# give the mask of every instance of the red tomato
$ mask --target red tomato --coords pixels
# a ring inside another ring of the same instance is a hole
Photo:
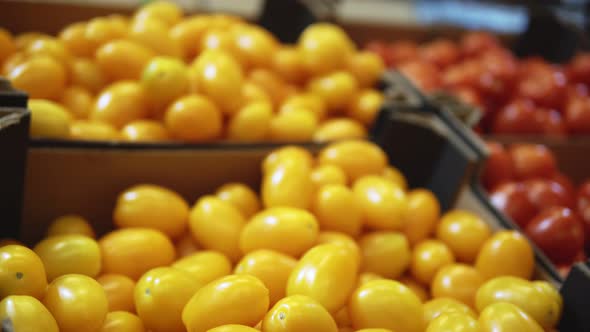
[[[479,60],[484,68],[494,75],[505,81],[510,81],[514,80],[518,72],[518,64],[517,60],[508,49],[496,48],[488,51],[480,55]]]
[[[365,49],[374,53],[375,53],[380,56],[387,66],[391,66],[392,62],[390,58],[390,56],[388,47],[385,42],[379,41],[370,41],[365,47]]]
[[[394,65],[399,65],[403,63],[408,61],[412,61],[417,59],[419,54],[419,50],[417,44],[412,41],[398,41],[391,44],[388,49],[389,58]]]
[[[489,152],[489,156],[486,163],[483,173],[483,184],[486,189],[490,190],[503,183],[511,181],[514,176],[514,172],[511,157],[501,144],[494,142],[487,142],[486,144]]]
[[[550,179],[562,185],[563,188],[569,193],[570,197],[574,197],[576,192],[575,186],[574,185],[570,178],[566,176],[558,171],[553,175]]]
[[[445,87],[450,87],[465,86],[472,87],[476,87],[482,74],[484,69],[480,62],[473,60],[469,60],[453,65],[447,68],[442,75],[442,81]]]
[[[525,182],[524,184],[529,200],[539,211],[545,208],[557,206],[573,208],[574,204],[574,200],[571,194],[559,183],[555,181],[543,179],[533,179]]]
[[[517,93],[520,97],[529,98],[539,105],[547,107],[559,107],[565,95],[565,89],[567,80],[565,74],[560,70],[556,70],[548,65],[547,66],[535,65],[525,75],[518,83],[517,89]]]
[[[466,86],[464,87],[456,87],[451,89],[451,93],[457,97],[461,101],[467,104],[479,107],[482,112],[485,112],[486,110],[484,107],[482,99],[478,91],[471,87]]]
[[[438,39],[424,45],[420,49],[420,55],[422,59],[433,64],[434,64],[440,68],[444,68],[452,64],[457,62],[461,57],[460,50],[455,43],[447,39]]]
[[[562,207],[552,207],[544,210],[539,214],[529,223],[525,229],[525,233],[540,247],[551,260],[557,264],[568,264],[574,261],[579,252],[583,249],[584,243],[584,231],[582,223],[571,209]]]
[[[590,252],[590,180],[587,180],[580,185],[577,194],[577,210],[584,224],[586,238],[586,248],[587,252]]]
[[[524,185],[512,182],[503,184],[495,188],[490,197],[491,203],[520,226],[525,227],[530,220],[538,213],[537,209],[529,199]]]
[[[440,72],[438,68],[434,65],[430,63],[422,61],[411,61],[403,64],[398,68],[400,72],[413,82],[417,87],[424,91],[432,91],[437,89],[441,86],[440,77]]]
[[[467,56],[472,56],[480,54],[485,52],[491,49],[499,48],[500,44],[498,40],[494,36],[489,33],[485,32],[469,32],[462,37],[461,42],[461,46],[463,53]]]
[[[537,108],[535,115],[535,120],[539,129],[538,130],[546,135],[553,136],[563,136],[567,134],[567,129],[564,121],[562,115],[558,111],[551,109]]]
[[[566,98],[563,100],[565,101],[565,105],[563,106],[567,106],[567,101],[568,101],[574,98],[587,97],[589,96],[589,90],[588,85],[581,83],[574,83],[576,84],[571,84],[566,87]]]
[[[542,145],[532,144],[517,144],[510,147],[509,152],[513,162],[516,178],[522,180],[534,178],[548,178],[554,175],[557,169],[555,157],[549,149]]]
[[[569,64],[568,69],[568,75],[571,81],[577,82],[590,83],[590,54],[580,54],[573,58]]]
[[[579,134],[586,134],[590,133],[590,98],[586,97],[581,98],[574,98],[570,99],[566,106],[565,113],[565,119],[566,125],[570,133]]]
[[[524,99],[517,99],[508,104],[499,111],[494,120],[492,126],[492,132],[500,134],[533,134],[538,132],[538,128],[535,121],[535,106],[530,100]]]

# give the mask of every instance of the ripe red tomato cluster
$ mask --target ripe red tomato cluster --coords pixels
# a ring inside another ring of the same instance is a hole
[[[585,255],[590,253],[590,180],[585,181],[577,189],[569,178],[558,171],[555,158],[551,151],[542,145],[526,144],[516,144],[506,148],[497,143],[487,142],[490,155],[483,173],[482,183],[489,192],[492,204],[503,212],[520,226],[532,241],[536,243],[555,264],[565,271],[575,262],[585,259]]]
[[[410,41],[400,41],[389,43],[377,41],[367,44],[366,48],[375,52],[381,56],[389,67],[398,69],[425,91],[445,90],[454,94],[464,101],[480,107],[485,114],[477,129],[487,133],[510,134],[542,134],[547,135],[590,134],[590,54],[582,54],[575,57],[568,65],[552,65],[540,58],[518,59],[493,36],[484,32],[469,32],[458,43],[447,39],[438,39],[421,45]]]

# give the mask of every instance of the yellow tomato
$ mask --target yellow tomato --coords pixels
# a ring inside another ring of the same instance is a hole
[[[223,120],[221,111],[207,97],[196,94],[188,95],[177,100],[170,105],[166,111],[164,120],[167,128],[171,135],[175,138],[186,141],[197,142],[211,140],[219,137],[222,131]]]
[[[350,319],[350,315],[347,306],[345,306],[336,313],[332,315],[333,318],[339,328],[344,327],[349,327],[353,324],[352,323]]]
[[[6,78],[12,70],[23,63],[30,58],[23,52],[16,52],[7,57],[2,64],[2,72],[1,72]]]
[[[15,88],[23,90],[27,92],[30,98],[35,98],[58,99],[61,95],[65,87],[66,81],[66,71],[61,63],[57,60],[47,55],[38,55],[28,59],[17,65],[8,73],[7,77]]]
[[[312,75],[324,74],[336,70],[345,68],[349,58],[354,51],[354,45],[345,32],[341,28],[336,25],[328,23],[315,23],[306,28],[300,36],[298,42],[298,48],[301,53],[306,71]]]
[[[210,250],[204,250],[192,254],[178,260],[171,265],[173,267],[190,273],[195,280],[202,284],[206,284],[224,276],[231,274],[232,268],[232,263],[227,257],[219,252]]]
[[[199,55],[191,65],[193,67],[195,83],[201,93],[205,94],[221,107],[222,111],[227,114],[232,114],[236,112],[241,104],[239,97],[241,94],[241,86],[244,80],[242,69],[235,59],[223,51],[213,50],[206,50]]]
[[[287,281],[293,269],[297,263],[296,259],[276,251],[262,249],[247,253],[236,266],[234,270],[234,274],[246,274],[255,276],[263,282],[269,292],[270,305],[273,305],[281,299],[285,297],[286,291]]]
[[[316,190],[317,190],[324,186],[331,185],[346,185],[348,181],[347,177],[343,170],[339,167],[334,165],[322,165],[320,166],[316,166],[312,171],[310,176],[313,184]]]
[[[557,312],[561,312],[563,308],[563,300],[559,291],[555,286],[548,282],[544,281],[532,281],[532,286],[547,297],[552,301],[557,304]]]
[[[87,24],[84,22],[78,22],[69,25],[60,31],[59,35],[59,39],[64,45],[71,54],[80,57],[93,57],[95,49],[95,44],[86,35],[86,30]]]
[[[457,312],[446,314],[441,315],[432,321],[427,327],[425,332],[446,332],[450,331],[473,332],[479,332],[481,331],[477,320],[471,316],[463,313]]]
[[[366,89],[358,92],[352,99],[348,105],[347,111],[347,115],[367,126],[373,125],[374,122],[381,108],[384,98],[381,92],[371,89]]]
[[[453,210],[443,215],[437,227],[436,233],[436,237],[447,245],[451,250],[458,261],[469,263],[474,262],[480,250],[486,241],[491,235],[490,227],[478,216],[470,212],[459,210]]]
[[[417,244],[413,251],[410,269],[413,276],[419,281],[425,284],[429,285],[438,271],[444,266],[455,262],[454,256],[450,249],[443,242],[435,240],[425,240]]]
[[[172,27],[169,32],[170,38],[176,42],[181,48],[183,53],[187,59],[192,59],[197,55],[202,36],[208,28],[208,23],[205,16],[198,15],[181,21]]]
[[[365,329],[361,329],[356,331],[357,332],[395,332],[393,331],[388,329],[378,328],[369,328]]]
[[[173,25],[177,23],[181,20],[183,15],[182,10],[179,6],[172,2],[157,0],[159,1],[152,1],[142,6],[135,14],[134,19],[139,21],[152,18],[160,20],[169,26]]]
[[[307,251],[294,268],[288,280],[287,287],[287,296],[298,295],[305,295],[310,297],[317,301],[327,309],[330,313],[335,313],[347,304],[346,303],[355,286],[359,267],[353,253],[347,248],[342,245],[330,244],[320,244]]]
[[[10,295],[27,295],[38,298],[42,297],[45,291],[47,284],[46,272],[43,263],[36,253],[26,247],[19,245],[7,245],[0,248],[0,299]]]
[[[463,303],[448,297],[443,297],[441,298],[435,298],[425,303],[423,307],[424,311],[424,321],[428,324],[438,317],[444,315],[454,313],[459,313],[470,316],[473,318],[477,318],[477,317],[473,310],[469,307]]]
[[[176,240],[175,244],[176,254],[177,259],[183,258],[196,252],[200,249],[198,245],[190,232],[185,232],[180,238]]]
[[[555,301],[556,295],[559,296],[557,291],[549,284],[545,282],[552,290],[552,294],[545,293],[545,289],[535,287],[532,283],[527,280],[520,278],[507,276],[493,278],[481,286],[477,292],[476,297],[476,308],[481,312],[492,303],[505,302],[511,303],[517,306],[531,317],[540,325],[545,328],[551,328],[556,326],[561,314],[560,302]]]
[[[269,94],[260,86],[249,81],[245,81],[241,88],[241,93],[242,107],[243,107],[251,103],[264,102],[271,105],[271,110],[273,101]]]
[[[238,324],[250,326],[254,326],[263,318],[269,307],[269,293],[263,283],[255,277],[248,275],[231,275],[216,280],[199,289],[192,297],[186,305],[182,313],[182,319],[188,332],[203,332],[215,327],[227,324]]]
[[[156,115],[162,113],[171,102],[185,94],[188,90],[188,68],[181,60],[168,56],[159,56],[153,58],[146,66],[142,72],[141,83],[145,91],[147,100],[151,111]]]
[[[475,265],[485,279],[504,275],[520,277],[526,279],[530,279],[533,274],[535,264],[534,257],[534,253],[530,243],[523,235],[516,231],[501,231],[496,233],[489,239],[485,243],[481,249],[477,258]]]
[[[122,26],[108,17],[97,17],[90,20],[86,23],[85,36],[84,36],[89,42],[90,51],[93,55],[99,47],[109,42],[120,39],[125,38],[128,32],[127,26]]]
[[[31,111],[30,136],[34,137],[55,138],[68,138],[70,133],[70,127],[71,117],[67,111],[61,106],[48,100],[36,99],[30,99],[28,102],[28,107]]]
[[[73,234],[84,235],[93,238],[96,236],[92,227],[88,221],[82,217],[77,215],[65,215],[55,219],[48,228],[47,233],[48,237],[52,236]]]
[[[243,141],[258,141],[263,140],[268,137],[270,129],[271,121],[273,116],[272,107],[267,101],[259,101],[257,102],[253,102],[240,108],[238,112],[231,117],[227,129],[227,136],[230,140]]]
[[[398,281],[405,285],[407,287],[415,293],[422,302],[425,302],[429,300],[430,296],[429,292],[425,286],[414,279],[410,277],[403,277],[398,279]]]
[[[348,139],[361,139],[367,137],[367,131],[363,125],[355,120],[347,118],[335,118],[330,120],[329,120],[320,125],[314,135],[313,140],[322,142],[329,141],[334,141]]]
[[[340,112],[340,113],[344,112],[351,103],[358,89],[358,84],[355,78],[349,72],[341,71],[337,71],[311,80],[308,84],[308,90],[322,98],[326,104],[328,112],[333,114]]]
[[[285,146],[274,150],[265,157],[262,164],[262,172],[266,175],[274,171],[277,166],[287,164],[297,164],[301,167],[310,168],[313,166],[313,157],[309,151],[301,147],[291,145],[293,146]]]
[[[4,62],[10,55],[16,52],[16,45],[11,34],[7,30],[3,29],[0,29],[0,64]]]
[[[315,244],[319,231],[319,225],[317,220],[314,215],[302,209],[283,206],[269,208],[253,216],[243,229],[240,236],[240,247],[243,253],[248,253],[258,249],[271,249],[295,257],[299,257]]]
[[[316,216],[322,229],[336,231],[348,234],[354,237],[360,233],[362,225],[362,212],[361,207],[352,190],[341,184],[329,184],[318,188],[312,202],[312,210]]]
[[[334,143],[329,145],[321,151],[318,157],[318,161],[320,165],[336,165],[343,169],[347,176],[351,181],[355,181],[359,178],[366,175],[375,174],[373,175],[381,174],[387,165],[387,157],[383,151],[375,144],[371,142],[359,140],[353,140]]]
[[[9,331],[30,332],[40,331],[47,332],[60,332],[56,321],[52,315],[39,300],[33,297],[25,295],[12,295],[4,298],[0,303],[0,321]]]
[[[94,94],[99,92],[106,84],[106,78],[101,69],[96,63],[88,59],[81,58],[77,58],[72,61],[72,64],[70,70],[70,83],[75,86],[79,86],[89,91]]]
[[[424,330],[423,311],[422,304],[419,298],[408,288],[397,281],[389,280],[377,280],[366,283],[355,290],[350,299],[349,306],[353,327],[357,329],[376,327],[389,329],[393,331],[420,332]]]
[[[215,195],[222,200],[230,203],[236,207],[242,214],[245,218],[249,218],[260,211],[260,201],[256,193],[249,187],[240,183],[227,183],[218,188]]]
[[[303,331],[326,332],[337,332],[338,328],[336,323],[328,311],[319,303],[310,297],[301,295],[293,295],[280,300],[266,315],[262,323],[262,332],[298,332]]]
[[[254,328],[248,326],[235,324],[227,324],[229,325],[224,325],[213,328],[214,329],[207,330],[207,332],[256,332],[261,330]]]
[[[298,49],[290,46],[282,46],[278,51],[274,52],[272,60],[272,69],[280,75],[285,80],[292,83],[300,83],[305,80],[306,76],[303,58]]]
[[[431,291],[434,298],[448,297],[449,298],[455,299],[473,308],[475,307],[475,295],[480,286],[484,283],[484,279],[476,269],[470,266],[463,264],[449,264],[438,270],[431,284]]]
[[[174,247],[171,241],[161,232],[153,229],[141,228],[127,228],[109,232],[99,240],[99,245],[101,249],[102,259],[102,272],[122,274],[136,280],[147,271],[155,267],[164,266],[171,264],[175,257]],[[133,247],[133,251],[128,249]]]
[[[112,81],[121,80],[138,80],[141,76],[143,69],[154,55],[153,51],[138,43],[128,40],[115,40],[102,45],[96,52],[96,62],[106,77]]]
[[[49,281],[66,274],[80,274],[95,277],[100,272],[101,266],[101,256],[99,247],[95,240],[86,236],[85,235],[61,235],[49,237],[38,243],[34,248],[35,252],[43,262],[46,272]]]
[[[285,113],[280,113],[271,118],[269,125],[269,136],[271,140],[281,142],[303,142],[312,140],[318,124],[317,118],[312,111],[301,109],[301,110]]]
[[[355,196],[361,207],[365,225],[378,230],[400,230],[405,226],[407,209],[407,200],[405,192],[398,186],[387,180],[382,177],[371,175],[367,175],[354,182],[353,189]]]
[[[222,253],[234,262],[238,261],[242,254],[239,246],[241,229],[246,225],[246,221],[238,209],[231,204],[214,196],[203,196],[197,202],[190,212],[189,221],[189,227],[194,237],[201,246],[206,249],[216,250]]]
[[[289,97],[288,85],[282,79],[282,78],[275,73],[267,69],[259,68],[250,71],[248,75],[248,82],[256,85],[263,89],[270,97],[274,106],[277,107],[287,98]]]
[[[542,332],[543,330],[532,318],[513,304],[504,302],[500,302],[489,305],[481,312],[478,320],[480,325],[480,332],[510,332],[514,331],[523,332]]]
[[[435,231],[440,215],[440,205],[435,195],[430,191],[426,189],[416,189],[409,192],[407,196],[407,200],[408,204],[406,216],[406,223],[403,231],[411,245],[414,245],[430,237]]]
[[[169,140],[169,135],[167,130],[161,122],[150,120],[138,120],[130,122],[121,129],[121,134],[123,138],[128,141],[137,142],[152,142],[165,141]]]
[[[394,279],[402,275],[409,265],[411,256],[409,245],[405,237],[401,233],[393,232],[375,232],[364,235],[359,241],[362,257],[362,261],[361,270],[365,272],[372,272],[391,279]]]
[[[136,315],[125,311],[110,311],[107,315],[103,324],[99,332],[145,332],[145,328],[143,323],[141,319]]]
[[[326,117],[326,106],[324,101],[318,96],[314,94],[310,93],[300,93],[291,96],[285,99],[280,108],[280,113],[286,113],[303,109],[311,111],[315,114],[317,119],[321,121]]]
[[[306,209],[310,206],[312,200],[313,190],[313,186],[310,175],[311,171],[310,167],[301,162],[301,160],[283,161],[263,176],[261,191],[262,200],[265,207],[271,207],[282,206]]]
[[[371,281],[378,280],[387,280],[387,279],[374,273],[366,272],[362,272],[359,276],[357,284],[357,288]]]
[[[233,29],[234,48],[237,56],[241,61],[240,61],[246,68],[267,67],[271,67],[274,53],[276,53],[278,46],[278,42],[270,32],[262,28],[255,25],[240,25]]]
[[[382,74],[385,70],[385,66],[382,59],[375,53],[368,51],[362,51],[351,56],[347,64],[347,68],[355,77],[361,87],[372,87],[376,85]]]
[[[146,185],[137,185],[130,188],[119,194],[113,214],[113,219],[116,226],[123,227],[143,227],[156,229],[164,233],[170,237],[178,237],[186,230],[189,211],[188,203],[177,193],[161,186],[144,184]]]
[[[402,174],[400,170],[393,166],[387,166],[383,171],[381,175],[384,178],[390,181],[399,186],[405,191],[409,188],[408,187],[407,181],[403,174]],[[416,189],[415,192],[425,191],[427,190],[424,190]],[[432,196],[436,201],[436,199],[433,194]]]
[[[128,39],[144,46],[159,55],[164,55],[179,58],[183,57],[181,45],[175,40],[171,38],[168,32],[168,28],[160,19],[147,18],[140,20],[135,20],[129,29]]]
[[[29,44],[25,50],[25,52],[29,57],[43,55],[49,56],[60,63],[66,71],[69,67],[71,60],[71,55],[67,49],[62,42],[57,39],[52,38],[50,39],[39,39]]]
[[[66,107],[66,108],[74,118],[81,119],[86,119],[91,111],[93,103],[93,98],[89,91],[84,88],[77,86],[70,86],[64,90],[60,100],[60,103]]]
[[[159,267],[146,272],[137,283],[134,292],[134,296],[136,308],[138,315],[144,323],[146,328],[154,332],[166,331],[173,332],[177,331],[181,332],[185,331],[182,319],[182,311],[184,307],[198,289],[205,285],[196,281],[190,273],[179,269],[168,267]]]
[[[53,38],[49,35],[37,32],[26,32],[15,36],[14,41],[16,47],[18,51],[25,49],[30,44],[35,41],[39,39],[48,39]]]
[[[316,245],[330,243],[339,245],[343,246],[350,251],[355,258],[358,264],[360,265],[361,256],[359,244],[350,236],[344,233],[328,231],[323,231],[319,233],[317,238]]]
[[[90,115],[91,120],[109,123],[115,127],[120,128],[129,123],[144,117],[147,113],[147,108],[145,94],[140,84],[130,81],[122,81],[113,84],[102,91],[97,97]]]
[[[236,60],[242,65],[241,60],[243,59],[238,58],[234,46],[234,42],[230,33],[227,29],[223,28],[208,28],[201,38],[199,47],[201,52],[208,50],[216,50],[226,52],[234,56]]]
[[[134,296],[135,282],[127,276],[119,274],[104,274],[95,279],[100,283],[104,291],[107,298],[109,311],[120,311],[135,312],[135,307]]]
[[[108,312],[108,302],[104,291],[101,285],[93,279],[87,276],[75,274],[68,274],[55,279],[47,288],[45,295],[42,302],[51,313],[55,319],[61,332],[97,331],[101,328]]]
[[[70,138],[78,140],[86,140],[101,141],[118,140],[120,137],[119,132],[110,124],[101,122],[84,120],[76,120],[71,123],[70,130]]]

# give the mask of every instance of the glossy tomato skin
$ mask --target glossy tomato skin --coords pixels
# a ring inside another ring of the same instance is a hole
[[[330,314],[325,308],[312,298],[302,295],[294,295],[282,299],[274,306],[269,311],[262,322],[262,330],[268,332],[293,332],[306,331],[329,332],[337,332],[338,328],[336,323]]]
[[[478,320],[482,332],[510,332],[514,331],[525,332],[542,332],[543,330],[530,316],[513,304],[504,302],[498,302],[490,305],[483,310],[480,315]]]
[[[499,134],[534,134],[538,132],[538,129],[534,120],[535,118],[535,106],[529,99],[517,99],[504,106],[497,114],[492,124],[492,132]]]
[[[558,183],[573,197],[576,195],[576,188],[570,178],[564,174],[558,171],[553,175],[550,179]]]
[[[523,182],[529,200],[536,208],[539,211],[545,208],[556,206],[561,206],[573,208],[574,204],[574,199],[567,190],[559,183],[555,181],[542,179],[534,179]]]
[[[566,78],[563,71],[552,68],[548,65],[537,65],[528,70],[526,74],[520,80],[517,86],[517,94],[525,98],[529,98],[539,105],[547,107],[556,107],[560,106],[562,100],[565,92]]]
[[[517,179],[523,180],[537,177],[546,178],[553,176],[556,172],[557,168],[557,162],[555,157],[551,151],[546,146],[535,144],[518,144],[510,147],[509,151],[512,159]]]
[[[405,63],[398,68],[402,74],[406,76],[410,81],[420,89],[427,92],[437,90],[441,85],[440,74],[440,70],[433,64],[428,62],[422,61],[413,61]]]
[[[567,133],[567,128],[565,122],[561,113],[553,109],[545,108],[537,108],[535,115],[535,121],[538,127],[539,132],[549,136],[565,136]]]
[[[571,209],[560,207],[552,207],[543,211],[532,220],[527,226],[525,230],[526,234],[547,254],[550,259],[556,263],[571,263],[579,252],[583,249],[584,241],[584,233],[583,224]]]
[[[494,206],[505,214],[523,228],[537,213],[539,209],[530,201],[525,187],[522,183],[510,182],[501,185],[494,190],[490,196],[490,200]]]
[[[494,142],[487,142],[486,145],[489,152],[489,156],[487,160],[483,175],[483,183],[486,189],[490,190],[501,184],[509,181],[513,179],[514,173],[511,157],[501,144]]]

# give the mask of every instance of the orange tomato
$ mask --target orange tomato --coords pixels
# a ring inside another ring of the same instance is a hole
[[[533,275],[535,263],[534,253],[530,243],[523,235],[516,231],[499,231],[486,241],[480,251],[476,261],[475,266],[485,279],[487,279],[499,276],[514,276],[526,279],[530,279]]]
[[[64,90],[60,100],[60,103],[65,106],[70,113],[74,118],[81,119],[86,119],[91,111],[93,103],[93,96],[84,88],[77,86],[70,86]]]
[[[100,68],[97,63],[88,59],[81,58],[77,58],[72,61],[70,72],[70,83],[74,86],[79,86],[94,94],[100,92],[107,82],[107,79]]]
[[[124,275],[118,274],[104,274],[96,278],[96,281],[100,283],[104,291],[107,298],[108,306],[110,312],[117,311],[135,312],[135,304],[133,294],[135,287],[135,282],[130,278]]]
[[[186,230],[189,212],[189,207],[187,202],[177,193],[161,186],[145,184],[146,185],[137,185],[130,188],[119,194],[113,214],[113,219],[115,224],[120,227],[143,227],[156,229],[171,237],[177,237]]]
[[[387,278],[395,279],[402,275],[409,266],[411,259],[411,255],[409,245],[407,240],[403,234],[395,232],[372,232],[362,236],[359,242],[362,257],[361,271],[375,273]]]
[[[0,298],[4,298],[10,295],[28,295],[40,299],[43,295],[47,286],[47,279],[45,269],[42,261],[35,252],[21,245],[7,245],[0,247]]]
[[[484,282],[484,279],[480,273],[473,267],[463,264],[449,264],[440,269],[435,276],[431,284],[431,291],[434,298],[448,297],[459,301],[473,308],[475,305],[475,296],[478,289]]]
[[[138,80],[141,76],[143,69],[154,55],[153,51],[138,43],[128,40],[115,40],[102,45],[96,52],[96,61],[101,70],[111,81],[122,80]]]
[[[95,45],[93,41],[87,38],[86,34],[87,24],[84,22],[78,22],[69,25],[62,29],[59,34],[59,39],[65,46],[69,52],[73,55],[80,57],[93,57],[95,49]]]
[[[161,232],[153,229],[141,228],[127,228],[109,232],[99,240],[99,245],[101,249],[102,259],[102,273],[115,273],[125,275],[136,281],[142,274],[151,269],[156,267],[168,265],[172,263],[175,257],[174,247],[171,241]],[[133,247],[133,251],[128,249]]]
[[[0,63],[2,63],[12,54],[16,52],[16,45],[11,34],[7,30],[3,29],[0,29]]]
[[[167,130],[161,122],[150,120],[138,120],[130,122],[121,129],[121,134],[123,138],[128,141],[137,142],[158,142],[165,141],[169,140],[169,135]]]
[[[90,114],[90,119],[94,121],[105,122],[117,128],[120,128],[129,123],[144,117],[147,113],[147,108],[145,94],[140,84],[132,81],[122,81],[113,84],[102,91],[97,97],[93,108]]]
[[[8,73],[7,77],[15,88],[23,90],[27,92],[30,98],[58,99],[61,95],[65,87],[66,81],[66,71],[61,63],[57,60],[47,55],[38,55],[28,59],[17,65]]]

